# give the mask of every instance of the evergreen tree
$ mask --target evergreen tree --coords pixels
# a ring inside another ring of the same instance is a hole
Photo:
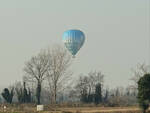
[[[30,88],[28,91],[26,88],[26,83],[24,82],[22,87],[20,88],[16,88],[17,97],[20,104],[21,103],[30,103],[31,101],[31,95]]]
[[[88,97],[88,103],[90,103],[94,102],[94,95],[96,94],[89,94]]]
[[[87,90],[88,89],[84,88],[81,95],[81,101],[85,103],[89,102],[88,101],[88,97]]]
[[[100,103],[101,101],[102,103],[102,93],[101,84],[99,82],[96,86],[95,91],[95,103],[96,105]]]
[[[23,101],[24,103],[28,103],[31,102],[31,94],[30,89],[28,92],[26,88],[26,83],[24,81],[24,86],[23,97]]]
[[[5,88],[2,93],[3,98],[4,98],[7,103],[12,103],[12,101],[14,94],[14,88],[12,88],[10,92],[8,89],[9,88]]]
[[[147,108],[148,110],[150,99],[150,74],[145,74],[144,76],[139,79],[138,84],[138,101],[140,106],[143,110],[143,113],[146,113]]]

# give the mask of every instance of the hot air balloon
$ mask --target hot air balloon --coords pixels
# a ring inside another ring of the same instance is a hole
[[[73,56],[74,58],[75,56],[80,49],[83,45],[85,40],[85,36],[83,32],[79,30],[68,30],[66,31],[65,31],[62,38],[63,40],[64,45],[65,45],[68,50]]]

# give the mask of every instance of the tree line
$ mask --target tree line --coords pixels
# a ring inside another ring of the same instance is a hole
[[[23,78],[23,82],[17,82],[9,88],[5,88],[1,94],[1,95],[6,102],[11,103],[12,103],[14,99],[12,98],[16,98],[16,102],[23,103],[35,103],[40,104],[45,102],[54,104],[64,102],[74,102],[89,103],[87,104],[93,103],[97,105],[99,104],[111,106],[128,105],[133,105],[137,104],[138,100],[137,101],[138,91],[138,80],[146,73],[148,73],[148,69],[150,69],[144,64],[142,64],[138,65],[138,69],[134,70],[133,72],[134,76],[130,79],[132,80],[134,84],[125,88],[117,87],[119,88],[111,89],[104,87],[104,79],[105,75],[100,71],[92,71],[87,74],[83,75],[85,74],[80,75],[75,81],[75,77],[72,76],[73,74],[70,68],[72,62],[72,58],[63,47],[57,45],[53,47],[41,50],[38,54],[32,57],[26,62],[25,63],[23,70],[24,75]]]

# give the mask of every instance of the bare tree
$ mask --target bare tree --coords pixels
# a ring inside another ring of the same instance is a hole
[[[35,81],[37,85],[36,92],[37,104],[40,104],[41,90],[41,86],[43,81],[46,77],[46,73],[49,65],[48,66],[48,61],[49,61],[47,57],[47,55],[45,51],[41,51],[38,55],[33,57],[27,62],[26,61],[24,69],[25,75],[27,77],[23,77],[27,79],[25,80],[31,81]]]
[[[57,95],[58,93],[62,91],[67,87],[72,74],[68,69],[71,63],[71,57],[63,47],[59,46],[54,46],[53,48],[49,49],[48,50],[48,55],[49,65],[47,73],[47,78],[51,94],[52,100],[55,104],[56,103]]]
[[[14,86],[16,95],[19,103],[20,101],[21,103],[21,97],[23,93],[23,87],[21,82],[16,82]]]
[[[140,78],[145,74],[146,74],[150,73],[150,66],[145,64],[146,63],[141,63],[143,64],[137,64],[136,68],[131,70],[133,71],[133,77],[130,79],[132,80],[134,84],[129,87],[132,88],[134,90],[138,89],[137,88],[137,83]]]
[[[80,76],[78,80],[77,79],[77,83],[75,87],[76,91],[76,93],[79,97],[81,101],[86,102],[93,102],[94,100],[95,89],[97,84],[101,84],[103,86],[104,79],[104,75],[99,71],[92,71],[90,72],[89,72],[87,76],[81,75]]]
[[[87,102],[87,93],[91,93],[90,94],[92,93],[90,91],[87,92],[89,86],[91,85],[88,85],[88,77],[86,76],[80,75],[79,79],[78,79],[75,87],[75,91],[73,92],[76,92],[77,97],[81,98],[80,99],[80,101],[85,102]],[[90,86],[90,88],[91,88],[91,87]]]
[[[97,84],[101,84],[103,86],[104,79],[104,75],[99,71],[92,71],[88,73],[88,79],[89,83],[88,81],[89,91],[89,95],[91,91],[95,91],[95,88]]]

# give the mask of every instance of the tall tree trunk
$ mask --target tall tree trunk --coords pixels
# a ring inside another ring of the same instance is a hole
[[[37,104],[38,104],[42,103],[40,102],[41,94],[41,83],[42,82],[38,81],[37,88],[36,96],[37,100]]]
[[[55,83],[54,94],[54,104],[56,104],[57,92],[57,87]]]

